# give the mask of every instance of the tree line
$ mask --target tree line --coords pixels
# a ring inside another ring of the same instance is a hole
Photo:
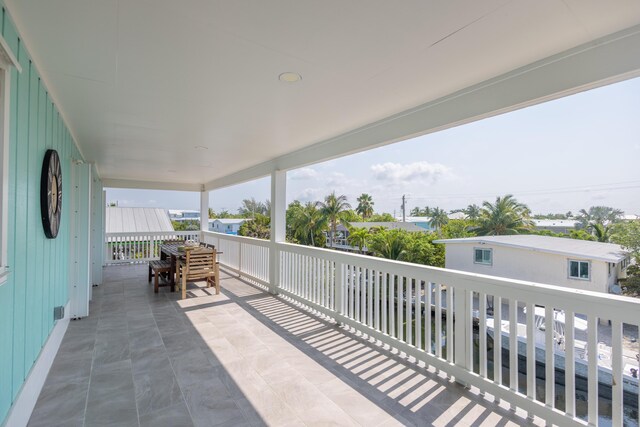
[[[624,221],[622,210],[604,206],[595,206],[573,213],[533,215],[529,207],[510,194],[496,197],[495,202],[485,201],[480,205],[471,204],[464,208],[447,211],[438,207],[412,208],[410,216],[428,216],[431,231],[415,233],[400,229],[390,229],[383,227],[355,228],[350,225],[354,222],[394,222],[395,218],[387,213],[376,213],[374,209],[375,203],[369,194],[363,193],[356,200],[357,204],[354,209],[345,195],[337,195],[334,190],[320,201],[301,202],[296,200],[288,205],[286,213],[286,238],[288,242],[319,247],[333,247],[340,223],[349,229],[348,243],[360,252],[383,258],[440,267],[444,267],[444,245],[434,244],[434,240],[466,237],[528,234],[616,243],[622,245],[638,265],[640,253],[640,221]],[[210,218],[236,217],[252,219],[241,226],[239,234],[245,236],[266,239],[270,237],[270,201],[259,202],[254,199],[245,199],[235,216],[225,211],[217,213],[210,210]],[[579,226],[564,233],[534,229],[534,219],[575,220]],[[628,278],[623,280],[628,293],[640,293],[640,269],[633,265],[628,269]],[[450,219],[449,214],[462,213],[461,219]]]

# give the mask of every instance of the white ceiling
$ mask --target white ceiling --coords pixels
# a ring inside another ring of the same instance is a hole
[[[581,44],[640,23],[640,0],[482,0],[422,0],[395,2],[384,0],[265,1],[189,0],[8,0],[5,1],[87,160],[96,162],[102,178],[189,183],[205,183],[322,141],[440,97]],[[302,74],[302,81],[291,85],[278,81],[278,75],[288,70]]]

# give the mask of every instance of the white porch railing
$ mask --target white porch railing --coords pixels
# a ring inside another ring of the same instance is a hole
[[[640,353],[637,343],[623,345],[623,328],[637,328],[640,321],[640,301],[629,298],[430,267],[317,248],[204,232],[202,240],[214,244],[225,253],[219,259],[223,266],[264,286],[269,287],[269,257],[275,255],[278,260],[279,286],[274,289],[282,295],[330,317],[446,373],[462,383],[474,386],[485,392],[557,425],[597,425],[599,418],[598,409],[601,397],[611,401],[611,423],[621,425],[626,421],[638,422],[638,379],[631,376],[629,366],[639,368],[634,353]],[[563,314],[563,338],[558,335],[554,323],[559,313]],[[544,320],[536,319],[536,307],[544,307]],[[603,366],[602,355],[610,358],[608,366]],[[584,359],[574,357],[585,347]],[[493,305],[494,316],[488,306]],[[492,330],[497,324],[499,332]]]
[[[218,256],[219,262],[227,269],[240,275],[266,290],[269,286],[269,253],[271,245],[270,241],[211,232],[203,232],[202,241],[206,243],[215,245],[216,249],[223,253]]]
[[[189,239],[199,241],[200,235],[200,231],[174,231],[172,232],[142,233],[106,233],[105,238],[105,264],[115,264],[145,262],[160,258],[160,245],[165,241],[179,239],[184,240]]]

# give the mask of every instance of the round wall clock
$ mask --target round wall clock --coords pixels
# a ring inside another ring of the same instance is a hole
[[[48,238],[56,238],[60,225],[62,201],[62,181],[60,160],[56,150],[50,149],[46,151],[43,163],[41,175],[41,181],[40,196],[42,221],[45,234]]]

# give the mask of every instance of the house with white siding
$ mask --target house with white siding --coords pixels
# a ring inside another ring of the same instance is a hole
[[[234,218],[227,218],[223,219],[209,219],[209,231],[222,233],[226,234],[230,234],[237,235],[240,227],[244,223],[251,219],[243,218],[238,219]]]
[[[626,268],[629,264],[629,256],[620,245],[573,239],[533,235],[510,235],[506,236],[489,236],[438,240],[433,242],[446,245],[445,268],[534,282],[543,283],[572,288],[608,293],[619,293],[618,279],[624,277]]]

